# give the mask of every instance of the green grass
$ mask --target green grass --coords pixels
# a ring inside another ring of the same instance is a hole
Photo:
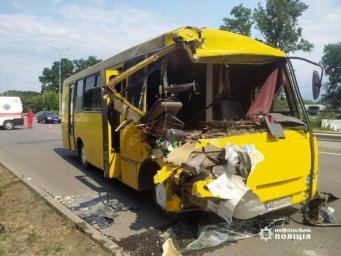
[[[34,231],[36,230],[31,230],[33,231],[30,231],[27,235],[26,241],[30,244],[32,244],[36,242],[38,238],[38,236],[36,232]]]

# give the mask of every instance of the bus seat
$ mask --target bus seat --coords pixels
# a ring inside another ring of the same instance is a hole
[[[153,120],[165,113],[170,113],[175,116],[180,109],[182,108],[183,104],[179,101],[175,101],[172,99],[165,98],[167,99],[158,99],[151,108],[147,114],[142,122],[144,123],[148,123]]]
[[[221,118],[226,120],[228,121],[232,120],[239,119],[243,118],[244,114],[245,114],[241,105],[239,101],[231,100],[221,100],[219,105],[221,114]]]

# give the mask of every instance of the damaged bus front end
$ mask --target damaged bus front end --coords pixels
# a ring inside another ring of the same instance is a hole
[[[145,55],[141,61],[137,61],[119,75],[113,83],[109,84],[106,88],[116,110],[122,114],[124,120],[115,131],[121,133],[121,151],[137,155],[139,166],[137,175],[139,191],[153,187],[156,204],[163,211],[176,214],[187,211],[201,210],[215,213],[230,223],[233,218],[246,219],[305,201],[316,193],[318,172],[317,165],[317,148],[290,61],[282,52],[250,38],[229,32],[210,29],[197,29],[187,27],[165,34],[164,39],[166,47]],[[132,87],[118,93],[112,88],[125,79],[134,82]]]

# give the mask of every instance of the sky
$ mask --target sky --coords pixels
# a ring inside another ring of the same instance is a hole
[[[163,0],[128,0],[122,1],[110,0],[0,0],[0,93],[10,90],[33,91],[40,92],[41,86],[38,78],[45,67],[50,68],[54,61],[59,60],[59,51],[62,56],[72,60],[94,56],[104,60],[130,47],[157,36],[167,31],[184,26],[189,26],[219,28],[224,17],[228,17],[230,12],[233,7],[243,2],[244,6],[254,9],[259,1],[264,4],[265,0],[250,0],[246,1],[230,0],[188,0],[184,1],[178,0],[167,1]],[[301,0],[310,7],[300,18],[299,24],[303,29],[303,36],[316,46],[311,53],[296,52],[290,55],[305,57],[319,63],[323,54],[324,44],[341,42],[341,31],[339,27],[341,23],[341,0]],[[312,99],[311,86],[311,75],[315,67],[295,61],[294,66],[304,99]],[[48,45],[61,49],[58,51]]]

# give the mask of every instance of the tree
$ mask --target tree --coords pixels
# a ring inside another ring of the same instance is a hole
[[[81,59],[77,60],[73,60],[74,67],[74,71],[72,72],[76,73],[85,69],[96,64],[101,61],[96,58],[96,56],[89,56],[87,60]]]
[[[298,0],[268,0],[265,9],[258,2],[258,8],[255,9],[253,17],[256,23],[256,27],[261,33],[267,43],[288,53],[298,50],[309,52],[313,49],[313,44],[302,37],[302,28],[298,26],[298,17],[300,17],[304,11],[308,9],[308,5],[303,3]]]
[[[259,31],[262,37],[262,38],[257,39],[282,50],[287,53],[294,52],[298,50],[309,52],[313,49],[313,44],[302,37],[302,28],[298,26],[298,19],[304,11],[308,9],[308,5],[303,3],[298,0],[267,0],[265,9],[259,2],[257,8],[254,9],[252,14],[248,14],[251,10],[240,5],[233,8],[230,15],[234,15],[234,19],[225,18],[222,20],[226,23],[220,27],[223,29],[231,29],[232,31],[246,35],[250,35],[247,29],[242,30],[240,27],[244,28],[251,24],[255,24],[255,29]],[[239,26],[235,25],[239,23]]]
[[[72,61],[66,58],[61,58],[61,80],[62,82],[68,77],[75,73],[76,73],[101,61],[94,56],[89,56],[87,60],[81,59]],[[42,72],[42,76],[39,76],[39,80],[42,84],[41,89],[42,92],[59,92],[59,61],[55,61],[50,69],[45,67]]]
[[[55,111],[57,111],[59,108],[58,102],[59,103],[58,93],[52,92],[48,92],[44,94],[44,110]]]
[[[221,31],[222,30],[233,31],[233,32],[249,36],[251,35],[251,28],[253,23],[252,18],[252,10],[243,6],[243,4],[239,4],[241,5],[236,6],[231,10],[230,15],[234,15],[234,18],[223,18],[224,24],[220,26]]]
[[[41,89],[42,92],[49,91],[54,92],[58,92],[59,90],[59,61],[55,61],[50,69],[46,67],[43,69],[42,76],[39,76],[39,80],[42,84]],[[73,62],[70,60],[66,58],[62,58],[61,61],[61,81],[62,81],[69,76],[73,74],[74,66]]]
[[[27,102],[27,107],[24,109],[27,110],[27,108],[31,108],[34,113],[38,112],[44,109],[43,103],[43,99],[42,95],[39,94],[39,95],[34,96],[30,98],[28,104]]]
[[[339,43],[325,45],[323,53],[322,61],[322,65],[323,65],[326,73],[329,77],[328,82],[324,83],[325,94],[323,95],[323,99],[328,101],[332,108],[337,109],[341,109],[341,50],[341,42],[337,42]]]

